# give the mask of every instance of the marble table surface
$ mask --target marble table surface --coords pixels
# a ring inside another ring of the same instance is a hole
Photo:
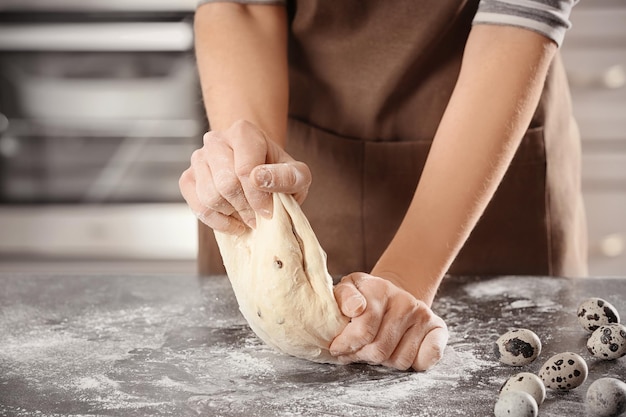
[[[626,279],[614,278],[571,279],[536,277],[446,278],[433,308],[447,321],[451,338],[442,362],[429,372],[402,372],[370,365],[337,366],[312,363],[275,352],[257,339],[242,319],[226,276],[198,277],[192,275],[18,274],[0,273],[0,416],[262,416],[490,416],[501,384],[510,376],[520,371],[537,372],[545,360],[555,353],[570,351],[579,353],[589,364],[589,377],[584,385],[567,393],[548,392],[548,398],[540,408],[540,416],[585,416],[584,398],[587,387],[597,378],[608,376],[626,379],[626,357],[613,361],[599,361],[589,355],[585,346],[587,335],[577,323],[576,308],[580,301],[593,295],[608,300],[626,319]],[[492,352],[497,336],[511,329],[523,327],[537,332],[544,346],[538,360],[518,369],[499,364]]]

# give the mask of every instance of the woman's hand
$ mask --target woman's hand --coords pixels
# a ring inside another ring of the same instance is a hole
[[[203,139],[204,145],[191,155],[191,166],[180,176],[179,185],[181,192],[191,209],[203,223],[218,231],[234,234],[244,233],[246,226],[255,228],[256,212],[266,217],[271,217],[272,204],[271,193],[278,192],[292,194],[300,204],[305,198],[311,181],[311,174],[307,165],[292,158],[281,147],[271,140],[255,125],[246,121],[237,121],[228,129],[221,131],[211,131],[205,134]]]
[[[343,363],[360,362],[383,365],[402,370],[413,369],[419,371],[427,370],[436,364],[442,357],[448,338],[448,331],[445,323],[440,317],[436,316],[426,304],[387,280],[364,273],[353,273],[343,278],[334,288],[335,296],[342,313],[352,319],[346,327],[331,343],[330,352]]]

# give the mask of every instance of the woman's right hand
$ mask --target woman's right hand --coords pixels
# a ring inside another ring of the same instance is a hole
[[[182,173],[179,182],[181,192],[190,208],[202,222],[217,231],[233,234],[241,234],[249,227],[256,227],[256,213],[269,218],[272,212],[272,202],[271,193],[278,192],[292,194],[300,204],[305,200],[311,180],[311,172],[305,163],[296,161],[277,144],[271,140],[253,123],[245,121],[237,121],[224,131],[211,131],[205,134],[203,140],[204,145],[192,154],[190,167]]]

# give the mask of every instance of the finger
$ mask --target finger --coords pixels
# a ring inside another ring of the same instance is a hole
[[[444,321],[439,317],[433,314],[431,310],[423,303],[418,303],[420,309],[416,311],[417,317],[411,320],[413,325],[405,332],[389,359],[383,362],[383,365],[403,370],[413,368],[419,371],[428,369],[440,360],[446,345],[448,337],[447,328]],[[419,320],[420,316],[428,319],[426,320]]]
[[[207,181],[205,185],[207,189],[214,188],[216,192],[212,195],[217,195],[221,197],[219,204],[210,207],[219,212],[227,216],[235,213],[251,228],[255,228],[256,214],[247,200],[241,183],[235,172],[233,150],[224,142],[217,140],[210,146],[210,152],[206,152],[207,164],[210,174],[207,178],[211,179],[212,185]],[[229,202],[225,211],[223,201]]]
[[[394,338],[395,334],[392,334],[385,338],[381,338],[385,346],[385,352],[389,352],[389,347],[393,352],[381,363],[387,366],[403,370],[411,368],[414,362],[423,340],[428,332],[436,325],[446,325],[439,317],[435,316],[428,306],[424,303],[420,301],[414,300],[413,302],[400,304],[395,308],[399,310],[393,315],[396,317],[405,317],[404,326],[400,328],[402,332],[399,338]],[[390,325],[398,329],[398,325],[392,322]],[[396,343],[392,347],[391,343]]]
[[[195,183],[195,196],[204,207],[196,212],[202,212],[207,209],[217,211],[227,216],[235,213],[234,207],[220,195],[215,186],[212,173],[208,161],[208,154],[211,154],[204,147],[193,152],[191,159],[191,170]]]
[[[429,331],[420,345],[418,353],[412,367],[418,371],[427,370],[431,368],[440,361],[443,356],[449,335],[444,323],[443,327],[436,327]]]
[[[243,233],[246,228],[244,224],[233,217],[224,215],[206,208],[204,204],[198,199],[196,189],[197,188],[192,169],[188,168],[181,176],[179,180],[179,187],[184,198],[191,210],[198,218],[201,221],[210,227],[221,232],[238,235]]]
[[[272,198],[271,193],[257,189],[250,181],[250,176],[252,171],[256,166],[265,164],[267,155],[267,142],[270,140],[266,138],[264,133],[253,124],[245,121],[240,121],[233,124],[228,133],[231,137],[235,172],[239,180],[248,203],[254,211],[267,218],[271,218],[272,202]]]
[[[311,183],[311,174],[309,168],[305,163],[296,161],[277,164],[267,164],[258,166],[254,168],[251,174],[251,183],[258,189],[269,192],[278,192],[292,194],[300,204],[304,199]]]
[[[351,318],[356,317],[363,313],[367,305],[367,301],[355,286],[352,281],[342,281],[333,288],[335,298],[339,307],[341,312],[346,316]]]
[[[332,355],[339,356],[354,353],[373,341],[378,333],[386,307],[387,299],[386,293],[380,294],[380,285],[369,285],[376,282],[370,280],[371,276],[361,273],[354,273],[343,278],[341,282],[351,281],[358,291],[359,290],[367,300],[379,300],[376,302],[368,302],[365,309],[362,314],[353,318],[344,329],[333,341],[330,346],[330,351]]]
[[[407,302],[399,306],[390,305],[386,311],[375,339],[369,344],[365,346],[354,354],[352,360],[360,362],[364,362],[372,364],[381,364],[387,362],[395,352],[398,346],[408,333],[416,328],[415,323],[420,314],[419,304],[415,303]],[[414,352],[406,364],[400,364],[406,369],[410,368],[417,352],[417,346]],[[396,367],[391,361],[388,366]],[[419,341],[424,336],[419,334]],[[393,303],[392,297],[389,304]]]
[[[181,175],[179,179],[179,189],[183,197],[192,211],[193,213],[201,212],[204,208],[197,198],[196,191],[196,185],[192,167],[190,167],[184,171]]]
[[[195,213],[199,220],[216,231],[229,234],[240,235],[244,233],[248,230],[244,223],[232,216],[226,216],[221,213],[214,211],[208,210],[202,213]]]
[[[423,331],[416,325],[409,328],[405,333],[396,347],[392,354],[387,360],[382,362],[382,365],[401,370],[406,370],[412,367],[419,351],[420,345],[424,337]]]

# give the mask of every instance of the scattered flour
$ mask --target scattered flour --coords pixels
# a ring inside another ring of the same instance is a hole
[[[474,298],[481,299],[500,298],[504,295],[512,301],[502,307],[503,311],[532,308],[536,312],[554,312],[561,311],[563,306],[555,301],[556,297],[555,294],[565,290],[563,283],[560,279],[556,278],[542,277],[531,278],[525,277],[523,282],[515,277],[502,277],[500,278],[474,283],[465,287],[467,294]],[[538,292],[536,288],[541,288],[542,290]]]
[[[99,390],[103,388],[110,388],[115,389],[119,388],[119,383],[116,381],[111,380],[111,379],[104,375],[98,375],[94,376],[89,376],[80,378],[79,377],[75,383],[76,390]]]
[[[465,286],[465,290],[471,297],[479,299],[486,298],[500,298],[503,294],[517,298],[532,299],[536,297],[537,293],[537,288],[542,288],[542,293],[549,294],[554,294],[562,290],[564,286],[562,281],[556,278],[539,277],[535,278],[525,277],[523,281],[516,277],[501,277],[495,279],[479,281]]]
[[[275,373],[275,370],[272,364],[266,359],[253,357],[249,354],[239,351],[232,350],[227,353],[228,360],[231,365],[236,368],[245,375],[270,375]]]
[[[453,333],[441,364],[426,373],[400,372],[381,367],[360,366],[348,367],[316,364],[277,353],[254,336],[239,315],[223,313],[220,309],[237,312],[235,307],[197,301],[174,303],[132,301],[115,309],[81,308],[78,315],[71,310],[55,311],[56,317],[42,317],[36,309],[14,305],[1,313],[16,320],[0,320],[0,363],[10,363],[9,372],[1,376],[10,384],[17,383],[29,386],[34,398],[39,391],[51,392],[62,400],[73,399],[72,410],[57,415],[132,415],[177,416],[195,414],[208,416],[247,415],[269,416],[274,415],[358,416],[403,415],[443,416],[441,408],[429,407],[429,398],[463,398],[462,393],[484,384],[489,394],[499,385],[495,361],[489,360],[475,340],[465,340],[469,336],[482,338],[489,329],[481,327],[486,322],[466,316],[468,307],[443,298],[437,302]],[[469,290],[484,297],[491,297],[489,287],[476,284]],[[512,306],[519,309],[526,306],[522,293]],[[30,413],[43,409],[35,397]],[[512,289],[510,282],[501,279],[496,285]],[[419,411],[407,408],[422,403]],[[219,311],[214,322],[212,311]],[[471,401],[489,401],[478,397]],[[4,412],[0,402],[0,416]]]

